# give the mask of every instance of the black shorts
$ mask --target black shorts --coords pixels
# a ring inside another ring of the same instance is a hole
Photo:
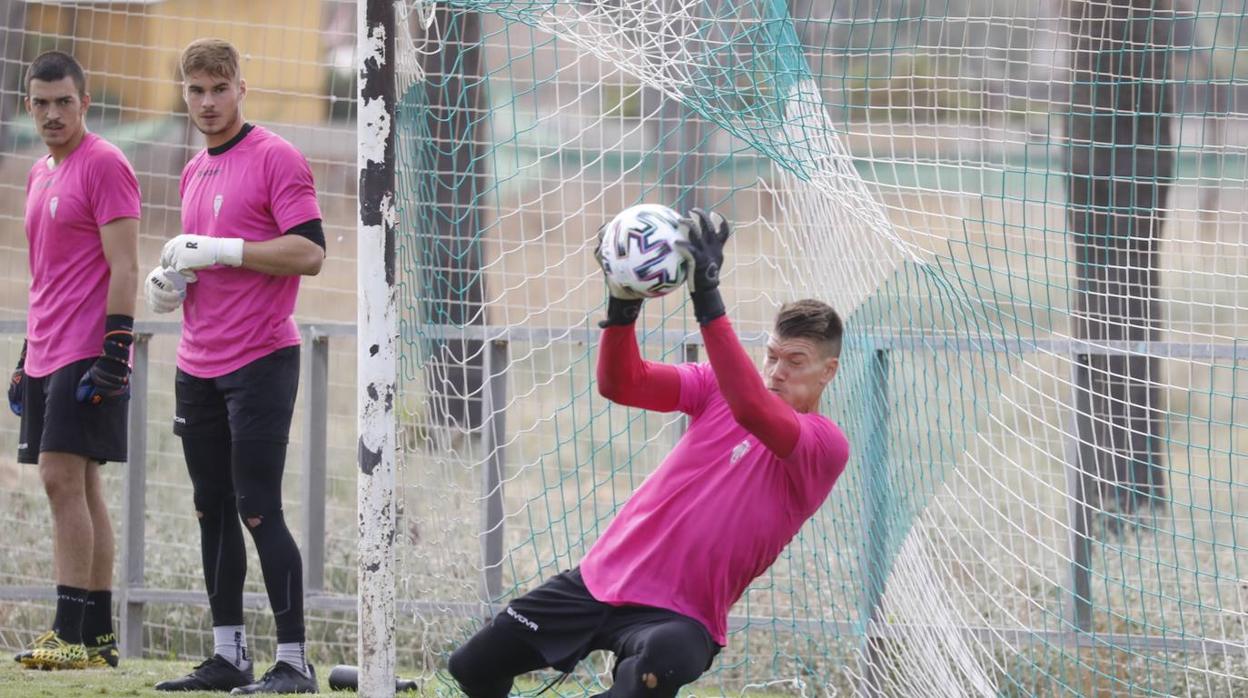
[[[76,394],[78,383],[97,359],[89,358],[74,362],[43,377],[26,376],[18,451],[18,462],[36,464],[41,452],[62,452],[80,455],[98,463],[127,461],[129,399],[111,400],[99,405],[90,405],[77,401]]]
[[[690,636],[703,643],[707,658],[705,670],[709,668],[721,648],[716,644],[703,624],[689,617],[670,610],[645,606],[614,606],[597,601],[585,586],[578,567],[552,577],[540,586],[514,600],[492,620],[498,626],[510,629],[538,651],[550,666],[564,673],[570,673],[579,661],[595,650],[610,650],[618,657],[628,653],[627,648],[645,640],[645,635],[659,625],[674,622],[688,624]]]
[[[174,432],[178,436],[216,436],[234,441],[262,441],[288,443],[299,379],[300,347],[296,345],[277,350],[232,372],[216,378],[198,378],[179,369],[176,374]]]

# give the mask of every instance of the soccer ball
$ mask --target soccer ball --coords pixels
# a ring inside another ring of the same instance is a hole
[[[599,250],[605,273],[612,282],[648,298],[659,297],[684,284],[687,274],[686,264],[676,244],[688,240],[686,233],[678,224],[680,216],[677,212],[665,206],[653,204],[640,204],[624,210],[608,223],[602,235]]]

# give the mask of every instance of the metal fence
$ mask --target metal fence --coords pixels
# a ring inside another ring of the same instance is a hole
[[[178,322],[140,322],[136,327],[130,413],[130,460],[125,466],[119,523],[122,528],[115,595],[118,604],[120,645],[126,657],[143,656],[144,616],[147,604],[208,605],[203,590],[156,588],[146,585],[146,503],[149,348],[153,336],[178,334]],[[490,456],[482,462],[480,477],[480,599],[503,600],[504,524],[503,496],[507,470],[506,441],[507,370],[511,343],[556,342],[593,343],[598,335],[594,330],[426,326],[425,336],[483,341],[486,348],[483,435]],[[304,438],[295,473],[301,481],[301,539],[307,607],[311,610],[350,612],[357,610],[357,596],[325,589],[328,394],[331,340],[355,337],[356,327],[349,324],[306,323],[300,326],[303,339],[301,387],[304,403]],[[1079,405],[1080,392],[1089,391],[1088,357],[1092,355],[1126,355],[1181,359],[1248,360],[1248,345],[1165,342],[1101,343],[1065,339],[1035,340],[917,335],[855,339],[874,358],[873,387],[886,405],[889,398],[889,356],[895,352],[1048,354],[1071,357],[1075,372],[1069,405]],[[959,629],[975,636],[1006,638],[1012,644],[1044,643],[1070,647],[1115,646],[1144,650],[1208,653],[1243,653],[1243,645],[1222,639],[1096,632],[1086,622],[1091,608],[1089,506],[1078,483],[1077,444],[1070,430],[1067,434],[1070,514],[1070,593],[1071,631],[969,627]],[[860,554],[864,570],[887,570],[887,553],[879,544],[877,513],[889,505],[876,494],[866,498],[859,527],[864,533]],[[436,599],[405,599],[398,603],[401,613],[485,617],[498,610],[493,602],[452,602]],[[789,627],[853,637],[863,631],[860,623],[812,618],[784,620]],[[51,584],[42,586],[0,585],[0,601],[48,601],[56,597]],[[684,346],[683,359],[697,360],[701,337],[676,331],[657,331],[646,336],[644,341]],[[865,438],[878,446],[861,450],[886,459],[888,413],[884,410]],[[864,621],[875,618],[883,588],[863,581],[860,612]],[[729,627],[736,629],[774,620],[757,617],[733,616]],[[20,336],[26,329],[22,321],[1,321],[0,334]],[[887,487],[872,485],[872,463],[858,463],[867,475],[864,492],[887,493]],[[894,633],[888,622],[876,622],[868,639],[888,639]],[[246,608],[262,608],[268,603],[264,593],[247,592],[244,601]],[[764,344],[762,335],[741,338],[748,345]],[[1078,410],[1068,409],[1072,420]]]
[[[125,657],[143,656],[143,626],[145,607],[150,603],[207,604],[207,596],[201,591],[150,588],[145,584],[147,440],[149,365],[149,346],[153,335],[177,335],[181,326],[176,322],[139,322],[136,326],[133,360],[132,391],[129,418],[129,459],[124,468],[121,513],[118,523],[124,535],[119,540],[119,560],[115,590],[119,619],[118,638]],[[305,404],[304,440],[297,470],[302,484],[302,548],[307,607],[314,609],[354,610],[354,597],[324,592],[327,397],[329,380],[329,341],[335,337],[354,337],[354,326],[339,324],[303,324],[300,329],[304,340],[301,371],[301,391]],[[53,586],[15,586],[0,586],[0,601],[53,600],[56,595]],[[22,336],[26,328],[22,321],[0,321],[0,334]],[[268,604],[263,593],[246,592],[245,607],[258,608]]]

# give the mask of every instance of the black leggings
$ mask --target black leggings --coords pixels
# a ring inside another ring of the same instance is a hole
[[[692,683],[708,668],[719,648],[708,644],[706,631],[690,619],[672,618],[634,622],[638,616],[625,607],[614,610],[590,644],[589,650],[611,650],[616,656],[612,687],[598,696],[614,698],[673,698],[682,686]],[[469,698],[504,698],[509,694],[516,676],[548,667],[550,663],[522,637],[511,629],[492,621],[452,654],[448,664],[449,671]]]
[[[449,671],[469,698],[503,698],[509,695],[515,676],[548,667],[548,663],[534,648],[510,631],[491,621],[451,655],[448,664]]]
[[[202,561],[214,626],[243,625],[243,589],[246,576],[246,558],[240,518],[248,521],[247,527],[255,544],[275,621],[277,641],[281,643],[303,642],[305,638],[302,568],[300,551],[284,520],[281,499],[281,486],[286,450],[286,443],[258,441],[231,441],[228,430],[214,436],[182,436],[182,442],[200,524]]]

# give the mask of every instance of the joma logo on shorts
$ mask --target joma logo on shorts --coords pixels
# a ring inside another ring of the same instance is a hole
[[[537,632],[539,627],[536,623],[530,620],[525,616],[514,611],[512,607],[508,606],[506,609],[507,614],[517,621],[519,623],[532,631]]]

